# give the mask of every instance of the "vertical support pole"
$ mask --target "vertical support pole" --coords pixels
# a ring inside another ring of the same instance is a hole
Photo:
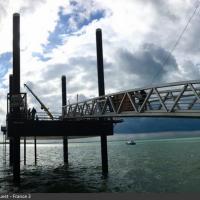
[[[105,95],[104,78],[104,74],[103,57],[103,52],[102,37],[102,33],[101,29],[96,29],[96,42],[97,60],[97,66],[98,82],[98,86],[99,96],[101,96]],[[105,176],[107,176],[108,172],[108,161],[107,144],[107,136],[105,135],[101,135],[101,148],[102,166],[102,174]]]
[[[13,14],[13,94],[18,95],[20,95],[20,16],[18,13],[14,13],[16,14]],[[20,137],[18,136],[14,136],[13,139],[13,173],[14,183],[18,185],[20,184]],[[13,114],[14,120],[18,120],[20,112],[20,108],[18,107],[16,107]],[[15,133],[12,134],[15,135]]]
[[[9,165],[12,166],[13,166],[13,139],[14,138],[10,137],[9,142]]]
[[[68,164],[68,138],[69,137],[65,136],[63,138],[63,151],[64,163],[67,164]]]
[[[63,138],[63,153],[64,163],[68,164],[68,138],[69,137],[65,136]],[[62,76],[62,106],[66,106],[67,105],[66,92],[66,77],[64,76]],[[64,117],[65,112],[64,114],[64,109],[62,109],[62,114]]]
[[[6,156],[7,152],[6,151],[7,151],[6,147],[7,149],[6,140],[6,133],[4,131],[5,138],[5,165],[6,163]]]
[[[34,146],[35,160],[35,165],[37,165],[37,149],[36,136],[34,138]]]
[[[13,14],[13,93],[15,94],[19,94],[20,92],[20,15],[18,13],[14,13],[16,14]]]
[[[6,165],[6,139],[5,132],[3,132],[3,164]]]
[[[26,165],[26,137],[24,137],[24,165]]]
[[[10,137],[9,140],[9,165],[12,166],[13,164],[13,137]],[[9,79],[9,89],[10,97],[13,93],[13,76],[14,75],[10,74]]]
[[[20,137],[16,137],[16,135],[13,139],[13,179],[15,184],[18,185],[20,184]]]
[[[97,59],[97,66],[98,82],[98,86],[99,96],[101,96],[105,95],[104,77],[104,73],[103,56],[103,52],[102,37],[102,33],[101,29],[96,29],[96,43]]]

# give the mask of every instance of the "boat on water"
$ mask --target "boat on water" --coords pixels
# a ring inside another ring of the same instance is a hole
[[[135,145],[137,143],[133,140],[130,140],[125,143],[128,145]]]

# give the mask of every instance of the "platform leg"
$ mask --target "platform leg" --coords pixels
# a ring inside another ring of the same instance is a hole
[[[35,160],[35,165],[37,165],[37,149],[36,136],[34,138],[34,146]]]
[[[26,137],[24,137],[24,165],[26,165]]]
[[[64,163],[67,164],[68,164],[68,137],[66,136],[64,136],[63,141],[63,151]]]
[[[102,166],[102,174],[105,176],[109,175],[108,174],[108,160],[107,145],[107,136],[103,135],[101,137],[101,150]]]
[[[16,185],[19,185],[20,183],[20,137],[14,137],[13,140],[13,180]]]
[[[66,76],[63,75],[61,79],[62,89],[62,108],[67,105],[67,97],[66,82]],[[65,136],[63,138],[63,155],[64,163],[67,164],[68,164],[68,138],[69,137]],[[65,115],[65,111],[63,108],[62,110],[62,115],[63,119]]]
[[[13,166],[13,138],[10,138],[9,141],[9,165],[12,166]]]

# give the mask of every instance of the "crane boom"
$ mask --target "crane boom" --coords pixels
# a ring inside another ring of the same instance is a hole
[[[44,109],[44,110],[51,119],[53,120],[53,116],[49,110],[42,102],[30,88],[25,84],[24,85],[35,98],[40,104],[42,109]]]

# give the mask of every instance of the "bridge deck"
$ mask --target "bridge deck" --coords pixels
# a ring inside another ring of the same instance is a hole
[[[136,89],[132,90],[124,91],[103,96],[68,105],[63,107],[64,114],[64,118],[82,118],[105,117],[200,117],[200,80],[191,81],[179,82],[162,85]]]

